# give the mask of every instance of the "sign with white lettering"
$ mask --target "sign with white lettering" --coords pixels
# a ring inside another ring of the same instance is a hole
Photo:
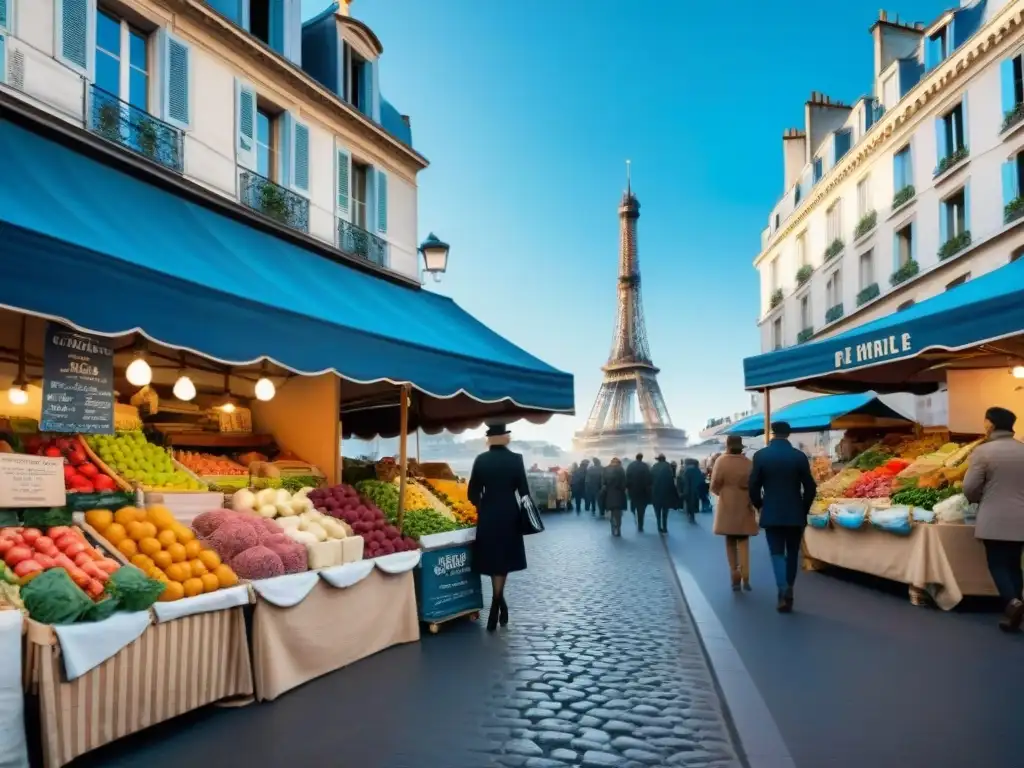
[[[63,465],[64,461],[63,457],[49,457],[8,453],[0,453],[0,508],[51,507],[65,506],[66,500]]]
[[[841,348],[834,353],[834,368],[839,370],[871,363],[878,363],[911,353],[913,348],[910,332],[897,335],[890,335]]]
[[[40,431],[101,434],[114,434],[113,350],[108,341],[75,331],[56,323],[49,323],[47,327],[44,360],[44,374]]]
[[[424,621],[440,621],[463,613],[482,610],[481,576],[472,569],[472,546],[464,545],[423,552],[416,576],[420,619]]]

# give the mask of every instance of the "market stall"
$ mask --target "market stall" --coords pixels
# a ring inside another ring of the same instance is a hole
[[[1024,379],[1024,322],[1019,309],[1024,298],[1024,263],[1015,262],[902,311],[826,339],[744,360],[746,388],[763,392],[766,404],[763,431],[781,414],[771,414],[770,393],[775,387],[794,386],[819,392],[907,392],[926,395],[944,385],[949,392],[950,410],[948,429],[916,430],[914,436],[892,435],[860,447],[849,464],[835,467],[831,478],[819,478],[818,495],[804,540],[808,566],[835,565],[878,575],[908,584],[915,602],[930,596],[941,608],[952,608],[964,595],[996,595],[985,561],[983,546],[973,538],[973,510],[959,490],[973,450],[979,443],[984,410],[994,404],[1021,410],[1020,379]]]
[[[141,180],[6,122],[0,122],[0,151],[11,163],[0,182],[0,224],[6,253],[0,264],[0,387],[9,390],[0,407],[13,432],[0,440],[0,456],[43,468],[26,491],[40,497],[0,501],[2,556],[9,569],[0,603],[29,616],[24,677],[40,716],[47,766],[57,766],[104,743],[199,706],[238,694],[272,698],[302,682],[394,644],[418,639],[413,572],[424,535],[469,527],[469,511],[417,498],[418,480],[407,477],[407,430],[465,429],[489,419],[542,421],[573,410],[572,377],[551,368],[480,324],[451,301],[392,275],[335,262],[268,224],[241,221]],[[342,433],[402,436],[397,477],[378,482],[397,500],[385,512],[373,499],[383,488],[343,486],[339,445]],[[252,680],[242,609],[254,600]],[[118,207],[76,212],[76,200],[119,199]],[[330,648],[305,646],[304,637],[323,633],[343,639]],[[47,604],[74,605],[73,613],[47,613]],[[127,584],[133,582],[146,601],[128,600]],[[18,474],[0,469],[0,491]],[[83,290],[83,275],[102,290]],[[63,603],[47,591],[63,590]]]

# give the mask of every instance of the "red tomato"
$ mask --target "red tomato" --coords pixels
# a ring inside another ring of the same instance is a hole
[[[87,551],[92,559],[97,562],[103,560],[105,556],[98,549],[94,548],[87,549]]]
[[[88,547],[86,544],[80,541],[73,541],[64,548],[63,550],[65,554],[73,559],[77,557],[80,553],[84,553]]]
[[[15,567],[22,562],[31,559],[33,552],[27,547],[21,545],[17,545],[9,549],[5,557],[6,564],[11,567]]]
[[[15,541],[11,538],[4,537],[0,539],[0,557],[4,557],[10,549],[15,546]]]
[[[33,546],[37,552],[41,552],[53,556],[59,551],[51,538],[47,536],[40,536],[35,541]]]
[[[39,563],[32,559],[28,559],[20,562],[14,569],[16,575],[20,578],[27,576],[32,573],[36,572],[40,572],[44,569]]]
[[[42,534],[42,532],[34,528],[26,528],[22,534],[26,544],[31,546]]]
[[[56,541],[57,539],[66,534],[71,533],[72,529],[67,526],[56,526],[48,529],[47,534],[50,538]]]
[[[37,552],[33,558],[37,562],[41,565],[44,570],[56,567],[56,563],[55,559],[47,554]]]

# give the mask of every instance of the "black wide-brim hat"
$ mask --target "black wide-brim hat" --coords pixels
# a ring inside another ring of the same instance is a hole
[[[510,432],[507,428],[506,424],[489,424],[486,434],[486,437],[495,437],[510,434]]]

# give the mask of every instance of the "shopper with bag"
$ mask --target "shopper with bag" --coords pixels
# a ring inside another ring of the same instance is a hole
[[[524,530],[524,501],[529,499],[529,490],[523,456],[509,450],[510,433],[503,424],[493,424],[486,430],[488,451],[477,456],[474,462],[467,490],[469,499],[478,511],[477,533],[474,548],[474,567],[480,574],[490,576],[492,584],[492,600],[487,622],[487,631],[494,631],[498,625],[505,626],[509,620],[509,611],[504,593],[507,577],[510,572],[526,570],[527,566],[523,533],[533,532]]]

